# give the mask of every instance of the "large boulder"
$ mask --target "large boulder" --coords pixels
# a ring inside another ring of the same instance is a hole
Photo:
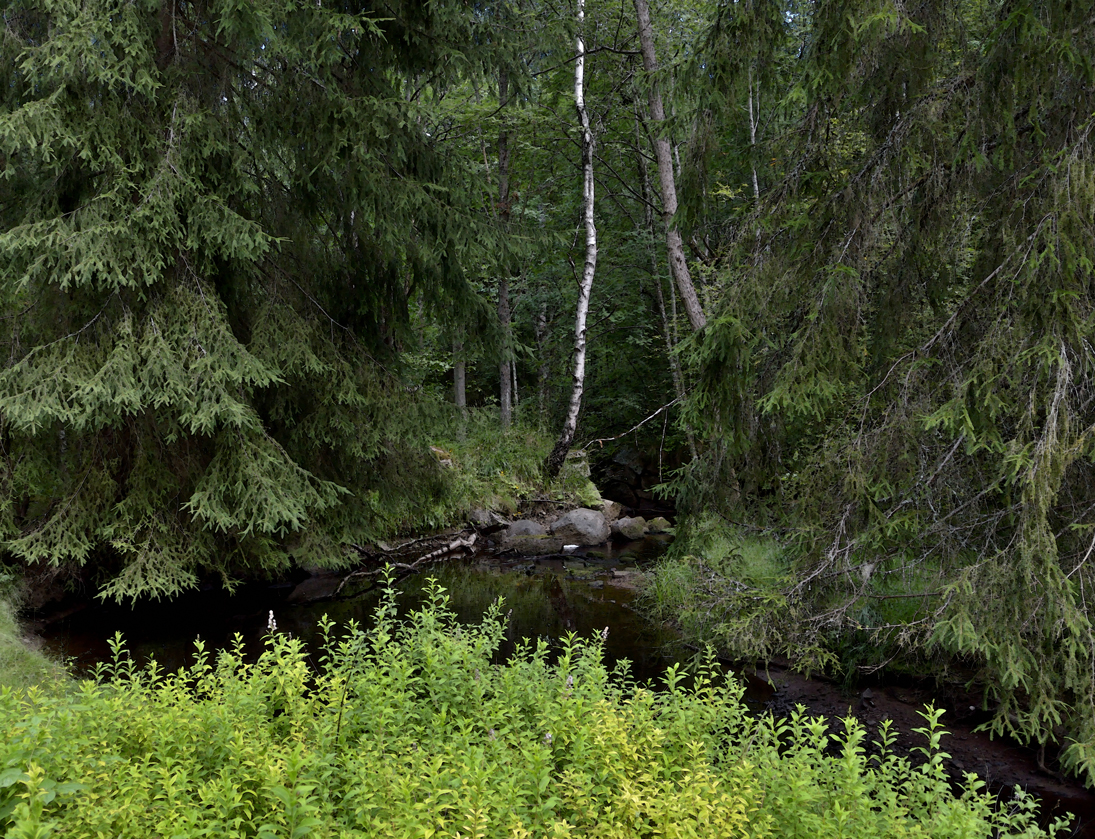
[[[627,540],[637,540],[642,538],[645,534],[647,525],[645,519],[641,517],[626,517],[617,520],[611,524],[611,530],[614,535]]]
[[[512,550],[523,556],[538,556],[561,552],[562,539],[548,534],[547,529],[538,522],[526,519],[513,522],[499,534],[500,547],[504,550]]]
[[[542,536],[547,534],[547,529],[539,523],[533,520],[523,519],[514,522],[507,527],[503,533],[503,539],[510,539],[525,536]]]
[[[587,545],[596,545],[605,542],[609,537],[611,532],[603,514],[599,511],[583,508],[579,508],[563,515],[551,525],[551,531],[553,535],[561,539],[566,544]]]

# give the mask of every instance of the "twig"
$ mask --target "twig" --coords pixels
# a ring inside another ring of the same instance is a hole
[[[680,396],[660,408],[637,424],[626,431],[613,437],[593,439],[588,442],[580,448],[583,449],[587,448],[595,443],[601,444],[619,439],[636,430],[669,408],[681,401]]]

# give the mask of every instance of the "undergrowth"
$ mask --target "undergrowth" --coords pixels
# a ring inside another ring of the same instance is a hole
[[[883,557],[852,555],[842,577],[849,580],[859,594],[852,609],[836,596],[827,601],[826,620],[812,619],[807,594],[822,585],[804,581],[795,560],[800,547],[765,532],[731,525],[717,516],[697,516],[686,521],[667,556],[652,572],[644,593],[645,606],[653,618],[675,624],[693,644],[711,644],[728,657],[743,660],[766,660],[785,656],[804,671],[819,670],[844,679],[847,687],[852,687],[860,673],[886,668],[893,672],[923,673],[925,666],[937,674],[947,659],[924,643],[931,631],[930,614],[940,605],[937,593],[946,583],[938,564],[905,556]]]
[[[135,666],[118,637],[111,662],[66,692],[4,688],[0,696],[0,827],[6,837],[305,837],[821,837],[1040,837],[1033,800],[1022,795],[1004,812],[971,774],[961,795],[953,793],[943,769],[938,710],[925,713],[925,763],[917,768],[891,752],[892,732],[885,728],[876,755],[867,756],[864,730],[850,719],[839,736],[829,735],[827,722],[797,713],[787,720],[755,719],[743,707],[741,685],[723,679],[710,659],[686,682],[679,668],[669,670],[663,693],[636,684],[622,672],[608,673],[602,658],[603,637],[565,639],[553,664],[546,643],[526,644],[505,666],[490,663],[506,629],[502,605],[497,603],[477,625],[460,625],[436,582],[424,608],[400,619],[390,587],[368,633],[351,623],[340,635],[328,620],[322,626],[325,644],[313,663],[299,640],[277,630],[272,617],[259,660],[248,664],[241,643],[215,654],[198,645],[195,664],[174,673]]]
[[[427,476],[410,474],[406,459],[398,461],[385,478],[382,491],[378,491],[373,505],[392,532],[406,533],[441,528],[461,521],[472,509],[483,508],[515,515],[525,500],[543,498],[562,503],[595,506],[602,502],[596,488],[585,475],[572,468],[564,469],[553,483],[545,483],[542,466],[554,440],[541,432],[519,423],[501,430],[496,412],[469,409],[464,418],[439,427],[431,437],[432,462]]]
[[[15,688],[26,688],[42,683],[46,684],[66,680],[67,675],[63,666],[39,651],[29,648],[23,638],[23,634],[16,619],[16,608],[14,604],[18,601],[12,590],[15,576],[0,565],[0,685]]]

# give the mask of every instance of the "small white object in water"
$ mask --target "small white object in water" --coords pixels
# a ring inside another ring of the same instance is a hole
[[[572,552],[578,549],[579,545],[564,545],[562,549],[566,552]]]

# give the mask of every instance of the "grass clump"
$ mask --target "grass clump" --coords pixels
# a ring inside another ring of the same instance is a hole
[[[853,721],[834,739],[822,719],[758,720],[746,713],[737,682],[723,682],[710,661],[687,682],[676,668],[667,673],[668,691],[656,692],[605,670],[601,639],[567,638],[553,663],[544,644],[526,645],[504,666],[490,663],[506,629],[498,603],[477,626],[457,623],[442,589],[434,583],[425,607],[400,620],[390,591],[368,633],[352,625],[340,637],[324,622],[325,645],[312,668],[301,642],[272,628],[258,661],[248,664],[239,645],[214,656],[200,647],[194,665],[170,675],[153,665],[138,670],[116,639],[113,662],[65,695],[6,688],[0,694],[0,828],[7,837],[178,836],[259,837],[619,837],[924,837],[1041,836],[1029,798],[1005,815],[970,775],[966,792],[955,797],[942,771],[937,712],[928,714],[925,765],[916,769],[881,745],[881,756],[866,757],[863,732]]]
[[[794,611],[784,592],[789,582],[788,548],[769,536],[753,535],[729,526],[719,518],[698,518],[686,522],[666,557],[653,569],[644,592],[644,604],[654,618],[675,624],[690,641],[712,645],[730,657],[766,659],[792,653],[785,648],[787,639],[780,622],[772,616],[790,617]]]
[[[65,680],[67,675],[62,665],[39,652],[28,647],[16,618],[16,610],[12,602],[11,594],[0,591],[0,685],[12,688],[26,688],[36,685],[47,685]]]
[[[392,497],[390,492],[379,492],[375,503],[391,531],[415,532],[448,526],[460,522],[472,509],[483,508],[515,515],[525,500],[540,497],[568,505],[597,506],[603,503],[596,488],[589,480],[588,472],[566,467],[553,483],[544,482],[543,463],[554,442],[551,437],[527,425],[516,423],[505,429],[500,428],[497,413],[470,409],[466,417],[440,428],[431,438],[429,476],[409,476],[407,463],[401,460],[383,487],[386,491],[400,483],[403,490]]]

